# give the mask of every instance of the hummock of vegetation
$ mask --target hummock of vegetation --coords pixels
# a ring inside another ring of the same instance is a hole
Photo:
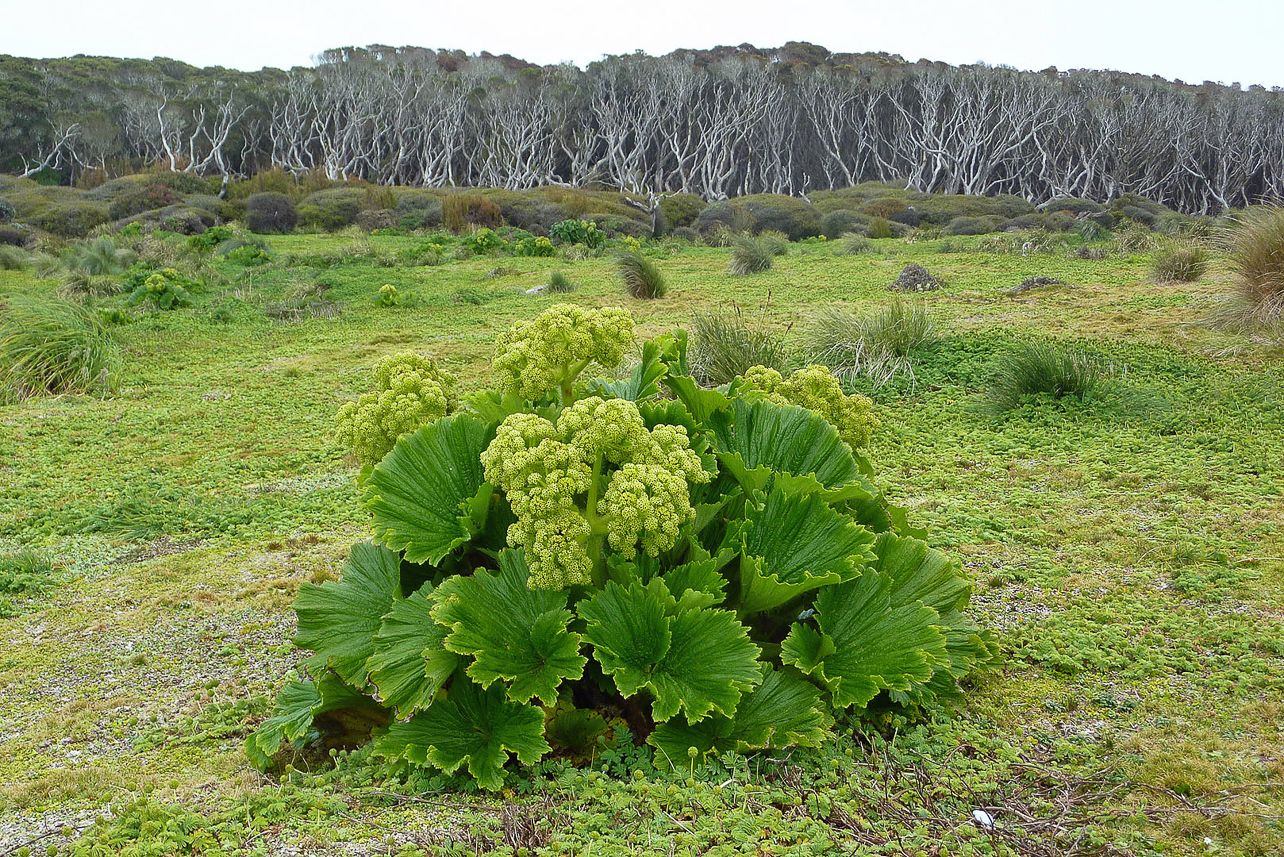
[[[616,267],[626,292],[633,298],[648,300],[664,297],[668,290],[668,286],[657,264],[639,250],[626,249],[617,256]]]
[[[1111,366],[1097,357],[1082,351],[1044,343],[1020,345],[1008,359],[1000,363],[998,371],[988,390],[987,403],[995,412],[1004,412],[1020,406],[1033,396],[1046,396],[1056,399],[1071,397],[1081,401],[1101,392],[1111,377],[1113,370]]]
[[[111,391],[118,384],[121,361],[118,348],[108,328],[96,314],[76,303],[55,298],[40,301],[21,296],[0,309],[0,402],[18,400],[38,395],[73,392],[102,393]]]
[[[85,222],[170,197],[145,187],[160,182],[182,201],[94,226],[122,252],[120,273],[85,274],[68,266],[83,245],[43,227],[73,222],[69,213],[26,215],[39,191],[21,182],[12,230],[27,263],[0,270],[0,316],[26,305],[76,308],[81,330],[107,330],[117,362],[93,394],[31,382],[0,408],[0,793],[0,851],[78,854],[736,853],[1262,855],[1282,850],[1278,713],[1284,675],[1280,577],[1284,412],[1278,345],[1254,329],[1206,325],[1210,302],[1244,287],[1231,257],[1214,245],[1199,280],[1155,282],[1154,256],[1173,241],[1201,241],[1206,221],[1063,199],[1018,232],[962,235],[1012,201],[959,210],[954,199],[912,200],[919,224],[885,186],[811,194],[817,212],[767,199],[668,207],[684,223],[657,237],[607,191],[476,191],[502,209],[463,204],[460,232],[444,229],[441,194],[272,175],[232,183],[223,202],[180,172],[86,190]],[[930,691],[959,689],[948,701],[886,688],[844,709],[856,659],[834,595],[899,574],[882,550],[895,537],[940,560],[940,583],[971,589],[965,616],[992,633],[1000,661],[953,684],[956,612],[889,601],[943,634],[947,657],[931,656]],[[549,360],[534,320],[568,300],[566,331],[624,303],[637,343],[625,345],[623,315],[606,314],[591,367]],[[720,241],[803,228],[767,272],[733,277]],[[622,296],[614,255],[634,251],[661,269],[674,297],[649,302]],[[255,193],[283,193],[300,218],[294,232],[246,233],[241,204]],[[837,437],[824,462],[856,462],[851,482],[783,470],[766,454],[808,448]],[[754,645],[727,644],[700,660],[699,687],[672,678],[696,620]],[[729,358],[748,334],[761,335],[774,355],[716,379],[697,374],[705,345]],[[857,573],[797,547],[876,532]],[[907,264],[923,265],[950,288],[896,299],[885,288]],[[784,560],[837,576],[779,605],[753,610],[817,575],[779,571]],[[992,418],[988,390],[1001,378],[1021,380],[1014,406]],[[619,616],[649,617],[628,653],[610,647]],[[142,296],[155,275],[187,293],[170,306]],[[831,237],[863,231],[868,252],[845,255],[807,226]],[[1054,357],[1016,371],[1025,343],[1056,344]],[[585,451],[605,435],[618,447],[584,478]],[[1008,296],[1010,285],[1038,277],[1075,283]],[[890,376],[866,369],[874,352],[906,362]],[[534,590],[525,582],[586,575],[590,583]],[[540,290],[558,270],[578,287],[569,295]],[[396,559],[398,539],[428,552],[422,562]],[[722,329],[702,345],[698,317],[717,315]],[[506,724],[486,746],[468,723],[490,724]],[[565,451],[567,482],[541,480]],[[814,353],[825,330],[848,350]],[[848,524],[792,527],[832,512]],[[493,621],[524,604],[531,621]],[[794,415],[777,432],[764,415]]]

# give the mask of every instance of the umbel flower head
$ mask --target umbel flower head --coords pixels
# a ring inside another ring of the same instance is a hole
[[[570,386],[582,371],[593,363],[610,368],[617,366],[635,341],[634,322],[627,312],[619,308],[588,308],[559,303],[532,320],[517,323],[498,338],[492,364],[508,388],[529,401],[534,401],[559,388],[569,395]]]
[[[338,440],[353,451],[362,466],[374,466],[391,450],[399,437],[454,411],[458,404],[453,388],[455,378],[440,369],[431,357],[407,351],[382,359],[371,372],[377,388],[342,406],[336,417]]]

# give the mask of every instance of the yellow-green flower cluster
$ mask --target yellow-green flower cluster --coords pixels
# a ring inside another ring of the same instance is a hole
[[[602,541],[630,560],[640,548],[652,557],[675,545],[681,525],[695,515],[690,503],[689,483],[707,482],[710,477],[691,448],[685,427],[660,425],[649,431],[636,405],[632,401],[589,397],[567,407],[553,422],[533,414],[518,414],[507,417],[481,458],[487,480],[503,490],[518,520],[508,528],[509,545],[525,548],[533,587],[558,589],[592,582],[602,566]]]
[[[352,450],[362,466],[377,464],[394,446],[398,438],[455,410],[458,403],[453,388],[455,378],[439,368],[432,358],[412,352],[404,352],[384,359],[377,364],[372,373],[376,389],[341,407],[336,418],[338,440]]]
[[[634,322],[627,312],[618,308],[594,309],[559,303],[532,320],[517,323],[498,338],[493,361],[494,369],[505,378],[506,385],[527,400],[533,401],[556,389],[568,387],[585,368],[594,362],[608,368],[617,366],[635,341]]]
[[[854,449],[860,449],[868,445],[874,431],[880,424],[872,412],[872,400],[859,394],[845,395],[838,381],[826,366],[813,364],[785,378],[777,370],[762,366],[751,367],[742,377],[744,384],[762,391],[768,399],[779,404],[791,404],[812,410],[836,428],[842,440]]]

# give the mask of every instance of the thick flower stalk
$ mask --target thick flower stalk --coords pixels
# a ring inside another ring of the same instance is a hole
[[[587,367],[595,363],[608,368],[618,366],[635,341],[634,322],[627,312],[618,308],[594,309],[559,303],[531,321],[517,323],[497,339],[493,367],[505,380],[506,386],[528,401],[537,401],[550,392],[559,391],[563,404],[570,404],[574,397],[574,382]]]
[[[362,466],[376,465],[394,446],[398,438],[455,410],[458,402],[453,389],[455,378],[439,368],[432,358],[412,352],[404,352],[381,360],[371,373],[377,388],[342,406],[336,417],[338,440],[353,451]]]
[[[688,484],[706,482],[710,479],[682,426],[659,425],[648,431],[635,402],[593,396],[574,403],[559,414],[555,423],[533,414],[515,414],[504,420],[482,457],[486,479],[503,490],[518,520],[508,528],[509,545],[526,548],[533,588],[559,589],[578,584],[602,585],[605,578],[605,546],[631,560],[639,549],[653,557],[675,545],[681,526],[693,517]]]
[[[792,404],[815,412],[836,428],[842,440],[853,449],[861,449],[868,445],[874,431],[880,424],[872,412],[872,400],[859,394],[845,395],[838,381],[826,366],[813,364],[784,378],[777,370],[762,366],[751,367],[742,377],[741,389],[752,388],[764,392],[767,399],[778,404]]]

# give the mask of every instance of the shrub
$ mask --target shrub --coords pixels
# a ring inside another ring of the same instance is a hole
[[[110,220],[109,210],[105,204],[85,199],[67,199],[54,202],[27,219],[28,224],[64,238],[82,238],[96,227]]]
[[[856,233],[865,231],[865,224],[871,219],[846,209],[839,209],[825,214],[821,220],[821,233],[829,239],[834,240],[850,233]]]
[[[820,212],[806,200],[777,194],[759,194],[737,198],[735,202],[752,215],[756,222],[755,231],[772,230],[782,232],[793,242],[821,234]]]
[[[684,333],[641,344],[642,360],[626,380],[586,379],[591,366],[615,368],[635,344],[633,320],[620,310],[591,310],[562,304],[498,337],[493,363],[503,388],[477,394],[478,411],[446,415],[402,437],[366,476],[362,492],[378,541],[355,544],[340,580],[299,588],[296,645],[312,652],[244,748],[252,762],[266,769],[280,750],[323,740],[352,748],[371,741],[371,754],[404,769],[464,770],[483,790],[500,791],[510,755],[531,766],[555,750],[587,757],[618,715],[643,725],[657,763],[682,773],[723,753],[824,746],[835,716],[850,711],[849,724],[913,717],[962,691],[959,681],[993,661],[998,647],[962,612],[971,589],[958,564],[892,524],[905,517],[871,481],[872,463],[846,439],[871,428],[867,399],[844,395],[836,379],[817,366],[786,379],[764,367],[728,393],[699,389],[687,373]]]
[[[705,386],[725,385],[755,366],[763,366],[784,372],[788,365],[787,353],[782,334],[773,329],[765,309],[755,318],[748,318],[738,305],[734,305],[709,313],[696,313],[692,318],[692,334],[689,363],[692,376]]]
[[[164,208],[180,201],[179,195],[165,185],[157,183],[149,183],[125,192],[112,199],[109,208],[110,219],[117,220],[148,211]]]
[[[617,255],[616,268],[623,282],[625,290],[630,296],[640,299],[654,299],[664,296],[668,289],[663,277],[657,266],[648,258],[639,251],[627,251]]]
[[[155,220],[160,229],[188,236],[200,234],[216,223],[216,216],[204,210],[191,207],[183,204],[166,207],[156,214]],[[149,213],[141,216],[150,218]]]
[[[895,296],[887,306],[869,312],[856,313],[844,308],[830,308],[816,311],[806,322],[807,358],[809,362],[827,365],[840,377],[853,378],[862,376],[872,381],[875,387],[881,387],[898,374],[913,376],[913,357],[933,347],[937,341],[936,326],[922,303],[909,303]]]
[[[599,229],[593,221],[569,219],[557,222],[550,229],[550,236],[561,244],[581,244],[591,249],[596,249],[602,246],[607,239],[606,233]]]
[[[1206,249],[1197,245],[1181,245],[1175,244],[1162,248],[1156,252],[1152,260],[1152,273],[1159,282],[1194,282],[1201,278],[1208,268],[1209,255]]]
[[[1272,205],[1251,208],[1234,216],[1229,229],[1222,237],[1222,243],[1238,282],[1240,303],[1246,321],[1277,323],[1284,315],[1284,206]]]
[[[671,230],[681,227],[689,227],[695,223],[706,206],[705,200],[697,195],[689,193],[679,193],[665,196],[660,201],[660,205],[667,228]]]
[[[550,293],[570,293],[576,290],[576,286],[562,271],[555,271],[550,274],[548,282],[545,286],[544,291]]]
[[[993,217],[970,217],[964,216],[952,219],[945,227],[948,234],[959,236],[986,234],[997,231],[1000,221]]]
[[[367,195],[364,189],[357,187],[337,187],[315,192],[303,198],[298,205],[298,222],[303,228],[334,231],[356,224],[358,217],[367,206]]]
[[[378,230],[394,229],[400,227],[400,221],[395,211],[387,210],[372,210],[359,211],[356,221],[357,225],[366,232],[374,232]]]
[[[744,275],[763,272],[770,270],[776,254],[772,242],[761,237],[741,236],[735,242],[728,267],[728,272],[735,275]]]
[[[1024,344],[1003,360],[987,394],[987,405],[992,412],[999,413],[1019,407],[1029,396],[1043,395],[1058,399],[1067,397],[1084,400],[1100,390],[1109,377],[1109,367],[1096,357],[1080,352],[1068,350],[1058,346],[1042,344]]]
[[[0,199],[0,224],[4,224],[11,223],[15,220],[17,215],[15,207],[7,201]]]
[[[475,193],[452,193],[443,200],[442,217],[444,225],[458,235],[471,227],[497,228],[503,225],[503,216],[500,207],[482,195]]]
[[[730,200],[711,204],[700,213],[694,225],[696,229],[701,235],[707,237],[724,229],[734,233],[745,233],[753,230],[757,222],[753,214],[736,201]]]
[[[1089,219],[1078,222],[1078,224],[1075,231],[1081,239],[1087,242],[1095,242],[1104,240],[1110,236],[1110,230],[1096,221]]]
[[[269,243],[265,239],[249,234],[237,234],[220,243],[215,250],[215,254],[226,260],[247,266],[261,265],[271,261],[272,253]]]
[[[57,299],[34,300],[16,297],[0,313],[0,399],[18,400],[38,395],[77,392],[110,392],[116,388],[121,363],[118,347],[97,314],[73,302]]]
[[[1156,244],[1157,240],[1153,233],[1146,226],[1136,223],[1129,223],[1125,221],[1125,225],[1116,232],[1114,236],[1115,245],[1119,251],[1125,253],[1150,251]]]
[[[31,266],[30,260],[27,254],[22,248],[4,244],[0,244],[0,270],[24,270]]]
[[[441,196],[428,191],[414,190],[397,190],[396,195],[396,203],[395,208],[400,228],[407,229],[431,229],[441,226],[443,206]]]
[[[1083,213],[1093,214],[1103,211],[1104,206],[1092,200],[1081,198],[1066,197],[1050,201],[1042,206],[1043,210],[1050,212],[1063,211],[1077,215]]]
[[[266,192],[253,194],[246,200],[246,226],[251,232],[271,234],[289,233],[294,229],[298,221],[298,216],[293,203],[288,196],[281,193]]]
[[[1116,209],[1121,216],[1136,223],[1142,224],[1148,227],[1152,227],[1156,221],[1156,215],[1148,210],[1136,206],[1126,205],[1121,206]]]
[[[0,246],[12,246],[21,248],[25,246],[28,238],[28,234],[25,230],[15,227],[0,227]]]
[[[684,226],[675,228],[670,233],[670,237],[679,240],[694,243],[700,242],[700,234],[693,228]]]
[[[874,218],[893,219],[893,215],[908,210],[909,204],[906,199],[899,197],[881,197],[869,201],[860,206],[860,212],[869,217]]]

